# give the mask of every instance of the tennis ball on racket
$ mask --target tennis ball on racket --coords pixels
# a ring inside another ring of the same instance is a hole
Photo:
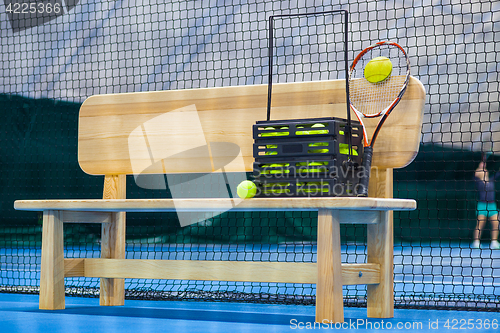
[[[252,198],[256,195],[257,189],[256,185],[251,181],[247,180],[245,180],[240,183],[237,187],[237,193],[239,197],[243,199]]]
[[[389,58],[381,56],[380,57],[376,57],[369,61],[366,65],[364,69],[364,75],[367,80],[371,83],[378,83],[383,81],[387,79],[391,75],[393,66]]]

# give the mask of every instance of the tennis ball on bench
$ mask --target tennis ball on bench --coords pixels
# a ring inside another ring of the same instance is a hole
[[[252,181],[246,180],[240,183],[237,187],[237,193],[239,197],[243,199],[252,198],[256,195],[257,189],[256,185]]]
[[[393,66],[389,58],[381,56],[380,57],[376,57],[370,60],[366,65],[364,69],[364,75],[367,80],[371,83],[379,83],[387,79],[391,75]]]

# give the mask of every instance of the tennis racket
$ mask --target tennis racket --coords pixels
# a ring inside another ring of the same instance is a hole
[[[373,151],[373,147],[380,130],[386,119],[399,102],[405,92],[409,81],[410,73],[410,69],[409,60],[405,51],[400,45],[392,42],[385,41],[379,42],[361,51],[358,56],[354,59],[349,72],[349,92],[350,106],[361,124],[363,129],[363,139],[364,151],[362,161],[363,172],[357,187],[357,196],[368,196],[368,187]],[[392,64],[392,70],[389,75],[385,80],[375,83],[371,83],[365,78],[364,71],[365,67],[372,59],[378,57],[385,57],[389,59]],[[365,125],[363,121],[364,118],[373,118],[375,117],[381,117],[370,141],[368,139]]]

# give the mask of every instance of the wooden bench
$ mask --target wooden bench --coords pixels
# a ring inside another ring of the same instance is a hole
[[[126,199],[126,175],[144,173],[237,172],[252,172],[253,157],[251,128],[255,122],[266,118],[267,85],[262,85],[103,95],[92,96],[83,103],[79,117],[78,160],[82,170],[90,175],[105,175],[102,200],[20,200],[15,202],[15,210],[43,211],[43,226],[39,309],[65,309],[64,277],[101,277],[100,305],[124,305],[124,278],[173,279],[303,283],[316,283],[316,321],[343,322],[342,285],[367,284],[368,317],[388,318],[393,316],[393,239],[392,210],[412,210],[416,208],[415,200],[392,199],[392,169],[403,167],[413,160],[419,147],[425,92],[421,83],[412,77],[406,94],[386,122],[376,143],[369,189],[370,197],[294,198],[256,198],[237,201],[229,198],[189,199]],[[317,263],[204,261],[190,260],[139,260],[125,259],[125,212],[162,212],[223,211],[228,210],[318,210]],[[274,85],[272,110],[273,119],[287,119],[321,117],[345,117],[345,84],[343,80],[318,82],[278,84]],[[101,258],[64,259],[63,226],[64,222],[102,223]],[[341,264],[339,223],[367,223],[367,263]],[[239,146],[239,159],[218,154],[185,155],[177,153],[199,143],[199,125],[207,143],[225,142]],[[168,126],[153,126],[170,112],[176,112],[180,122],[170,122]],[[185,115],[189,113],[199,118],[186,123]],[[154,146],[154,142],[164,142],[160,147]],[[372,129],[376,121],[367,125]]]

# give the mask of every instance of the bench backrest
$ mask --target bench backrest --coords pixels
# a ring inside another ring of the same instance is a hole
[[[223,171],[232,172],[252,171],[253,155],[252,125],[257,121],[266,119],[267,85],[244,86],[98,95],[88,98],[81,107],[79,119],[78,158],[82,170],[92,175],[119,175],[145,173],[179,173]],[[372,165],[382,168],[400,168],[410,163],[417,154],[420,141],[425,91],[419,80],[412,77],[408,88],[402,100],[385,123],[377,139]],[[346,118],[345,80],[277,84],[273,86],[273,91],[271,119],[288,119],[326,117]],[[367,122],[369,137],[378,122],[376,118]]]

